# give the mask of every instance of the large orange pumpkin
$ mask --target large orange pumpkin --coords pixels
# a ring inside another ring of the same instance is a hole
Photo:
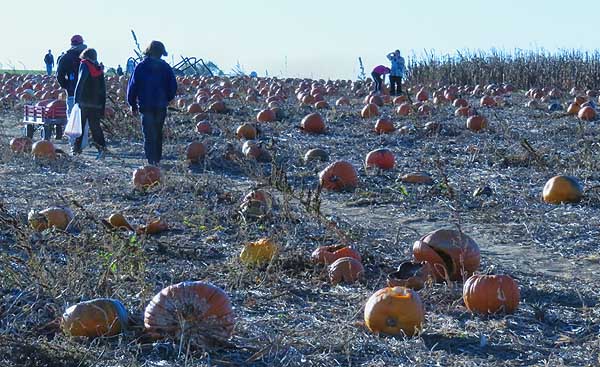
[[[364,321],[369,330],[375,333],[381,333],[389,335],[398,335],[403,333],[408,336],[412,336],[418,333],[424,322],[425,311],[424,306],[417,292],[411,289],[400,287],[388,287],[379,290],[372,295],[368,300],[365,306],[364,313]]]
[[[312,133],[318,133],[316,134],[324,133],[326,128],[325,123],[321,115],[317,113],[311,113],[303,118],[301,122],[301,127],[304,131]]]
[[[379,110],[377,105],[373,103],[368,103],[361,111],[361,116],[364,118],[370,118],[375,117],[379,115]]]
[[[193,163],[196,163],[200,161],[205,157],[206,153],[206,148],[204,144],[201,142],[195,141],[188,144],[185,154],[186,154],[186,159]]]
[[[575,103],[570,103],[567,109],[567,114],[572,115],[577,115],[579,112],[581,108],[579,104]]]
[[[276,116],[274,112],[270,109],[266,109],[262,110],[258,113],[256,118],[258,123],[259,122],[271,122],[276,120]]]
[[[353,283],[359,280],[364,274],[364,268],[359,260],[352,257],[341,257],[335,261],[329,266],[328,271],[330,282],[333,284],[337,284],[342,282],[347,283]]]
[[[187,345],[194,347],[206,348],[223,342],[230,338],[234,327],[234,317],[230,298],[223,290],[211,284],[199,281],[188,281],[166,287],[156,294],[144,310],[144,324],[147,334],[154,338],[170,338]]]
[[[356,250],[351,247],[342,245],[335,245],[333,246],[321,246],[314,250],[311,255],[311,259],[316,263],[325,264],[330,264],[343,257],[349,257],[354,258],[360,261],[362,260],[360,254]]]
[[[509,314],[514,312],[518,307],[520,300],[520,294],[518,285],[509,275],[473,275],[467,279],[463,286],[463,299],[466,306],[471,312],[486,314],[504,313]]]
[[[577,178],[570,176],[559,175],[553,177],[547,181],[544,187],[542,196],[544,201],[551,204],[570,203],[580,202],[583,194],[583,187]]]
[[[149,188],[147,187],[153,186],[159,183],[161,179],[161,171],[159,167],[155,166],[151,166],[146,166],[140,167],[133,171],[132,181],[134,186],[138,189]]]
[[[388,118],[381,118],[379,119],[378,119],[375,125],[374,129],[376,133],[381,134],[390,133],[394,131],[395,129],[393,122]]]
[[[32,141],[29,137],[17,137],[10,140],[10,147],[13,152],[18,153],[31,153],[32,149],[33,142]]]
[[[597,114],[594,108],[590,106],[585,106],[580,109],[578,113],[578,118],[585,121],[592,121],[596,119],[597,115]]]
[[[358,185],[358,175],[353,165],[346,161],[336,161],[328,166],[319,173],[319,178],[321,186],[325,189],[335,191],[353,191]]]
[[[384,170],[392,169],[395,165],[395,161],[394,154],[390,150],[385,148],[381,148],[372,151],[367,154],[365,161],[365,167],[370,168],[375,167]]]
[[[100,298],[79,303],[69,307],[62,315],[61,326],[65,333],[71,336],[91,337],[108,336],[112,336],[117,335],[126,330],[128,326],[128,313],[124,305],[118,300],[106,298]]]
[[[413,256],[418,261],[426,261],[430,263],[433,268],[436,280],[443,281],[447,277],[453,281],[462,280],[469,276],[479,268],[481,258],[479,248],[476,242],[467,235],[456,230],[444,229],[439,229],[425,235],[413,244]],[[467,274],[464,278],[463,273]]]
[[[55,147],[53,143],[49,141],[45,140],[40,140],[42,141],[38,141],[32,145],[32,153],[35,159],[39,159],[39,158],[52,160],[56,159],[57,156]]]

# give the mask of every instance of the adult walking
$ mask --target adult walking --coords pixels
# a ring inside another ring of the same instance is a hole
[[[394,96],[402,94],[402,78],[404,77],[405,69],[405,60],[401,55],[399,50],[395,50],[395,51],[387,55],[388,61],[389,59],[391,63],[390,82],[390,95]]]
[[[54,57],[51,52],[51,50],[48,50],[48,52],[45,56],[44,58],[44,62],[46,66],[47,75],[51,75],[54,67]]]
[[[106,88],[103,69],[98,62],[96,49],[91,48],[86,48],[80,55],[81,62],[79,68],[78,75],[79,75],[74,94],[74,99],[81,109],[81,115],[82,131],[84,131],[87,123],[92,134],[93,144],[97,148],[98,152],[96,159],[100,159],[104,158],[106,150],[106,144],[104,135],[100,124],[100,120],[104,115],[106,99]],[[74,156],[81,153],[82,135],[75,140],[72,148]]]
[[[56,77],[59,84],[67,93],[67,113],[70,114],[74,104],[74,97],[75,89],[78,79],[78,73],[80,61],[80,55],[87,47],[84,43],[83,39],[81,35],[74,35],[71,39],[71,48],[66,51],[60,58],[58,63]]]
[[[177,89],[177,83],[172,68],[160,57],[168,55],[163,43],[158,41],[152,41],[144,52],[145,59],[136,66],[129,81],[127,93],[127,99],[133,115],[141,114],[142,130],[144,137],[144,149],[146,158],[151,165],[158,165],[162,157],[163,128],[169,102],[174,99]]]
[[[390,73],[390,69],[388,67],[381,65],[377,65],[373,70],[371,74],[372,77],[374,81],[374,92],[378,92],[381,93],[386,74]]]

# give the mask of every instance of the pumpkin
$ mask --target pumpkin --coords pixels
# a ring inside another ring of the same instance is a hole
[[[274,112],[270,109],[266,109],[262,110],[258,113],[256,118],[257,122],[271,122],[276,120],[276,116]]]
[[[198,103],[191,103],[188,107],[187,109],[187,113],[192,114],[197,114],[203,112],[203,110],[200,104]]]
[[[159,167],[147,165],[147,166],[140,167],[134,170],[132,180],[134,186],[138,189],[145,189],[158,184],[161,179],[161,172]]]
[[[32,146],[32,153],[35,159],[45,159],[54,160],[57,156],[55,147],[53,143],[49,141],[45,140],[35,142]]]
[[[475,115],[468,118],[466,124],[467,128],[473,131],[477,132],[487,127],[487,119],[483,116],[479,115]]]
[[[196,141],[189,143],[185,150],[186,159],[193,163],[196,163],[200,161],[205,157],[206,153],[206,148],[204,144],[201,142]]]
[[[379,115],[379,110],[377,105],[373,103],[368,103],[361,111],[361,117],[364,118],[370,118],[375,117]]]
[[[422,88],[417,92],[416,96],[416,100],[420,102],[424,102],[428,100],[429,98],[429,96],[427,92]]]
[[[61,230],[65,230],[74,217],[73,212],[69,208],[55,207],[51,207],[38,212],[31,210],[28,214],[28,222],[34,231],[42,231],[51,228],[56,228]]]
[[[323,264],[331,264],[340,258],[349,257],[362,261],[360,254],[356,250],[351,247],[342,245],[335,245],[333,246],[321,246],[314,250],[311,255],[312,262]]]
[[[438,282],[447,279],[454,281],[463,280],[463,271],[468,277],[479,268],[481,258],[479,248],[476,242],[467,235],[456,230],[446,229],[439,229],[425,235],[413,244],[413,256],[418,261],[426,261],[430,263],[433,268],[435,277]]]
[[[224,103],[221,101],[215,101],[208,106],[208,111],[211,112],[218,113],[222,113],[226,112],[226,108]]]
[[[585,106],[580,109],[578,113],[578,118],[585,121],[592,121],[596,119],[597,115],[597,114],[594,108],[590,106]]]
[[[329,266],[328,271],[330,281],[332,284],[345,283],[353,283],[359,280],[364,274],[364,268],[359,260],[352,257],[341,257],[335,261]]]
[[[390,150],[385,148],[381,148],[372,151],[368,153],[365,159],[365,167],[370,168],[375,167],[384,170],[392,169],[395,164],[395,159],[393,154]]]
[[[335,103],[336,106],[343,106],[348,105],[350,104],[350,100],[346,97],[341,97],[337,99]]]
[[[412,110],[412,107],[410,103],[406,102],[405,102],[396,108],[396,113],[401,116],[406,116],[410,114]]]
[[[468,100],[466,100],[462,98],[456,98],[458,99],[454,99],[453,104],[454,107],[466,107],[469,105],[467,101]]]
[[[473,275],[467,279],[463,286],[463,299],[467,309],[474,313],[485,314],[505,313],[508,314],[515,312],[518,307],[520,299],[520,294],[518,285],[509,275]]]
[[[495,107],[497,104],[496,100],[493,97],[489,96],[483,96],[480,100],[480,105],[483,107]]]
[[[256,160],[257,162],[261,162],[265,163],[267,162],[271,162],[272,158],[269,152],[262,147],[261,144],[253,140],[246,140],[242,146],[242,153],[249,159]]]
[[[145,309],[144,316],[144,325],[146,333],[155,339],[164,338],[171,338],[185,345],[201,348],[205,348],[216,344],[220,344],[230,338],[234,327],[234,317],[230,298],[223,290],[211,284],[199,281],[187,281],[166,287],[153,297]]]
[[[422,184],[430,184],[434,181],[433,180],[428,174],[424,173],[410,173],[404,175],[400,177],[400,180],[405,183]]]
[[[201,134],[211,134],[212,132],[212,128],[209,122],[207,121],[199,121],[196,125],[196,131]]]
[[[132,231],[134,230],[123,214],[119,213],[115,213],[110,215],[107,221],[113,228],[118,229],[126,229]]]
[[[126,330],[128,326],[128,313],[124,305],[118,300],[106,298],[100,298],[83,302],[70,306],[63,314],[61,320],[61,326],[65,333],[71,336],[88,337],[112,336],[117,335]]]
[[[429,116],[433,113],[433,109],[428,105],[420,105],[417,110],[417,114],[420,116]]]
[[[248,218],[259,218],[267,215],[271,212],[273,205],[273,199],[270,193],[266,191],[258,189],[250,192],[243,198],[240,210],[244,216]]]
[[[364,313],[364,320],[367,327],[371,332],[392,335],[399,335],[403,333],[408,336],[412,336],[418,333],[424,323],[425,309],[420,297],[414,290],[402,287],[386,287],[375,292],[368,300],[365,306]]]
[[[319,178],[320,184],[324,189],[334,191],[353,191],[358,185],[358,175],[353,165],[346,161],[336,161],[328,166],[319,173]]]
[[[379,95],[372,95],[367,97],[367,103],[370,104],[374,104],[378,106],[378,107],[382,107],[384,104],[384,102],[383,98]]]
[[[315,102],[314,107],[316,109],[326,109],[330,107],[328,103],[326,101],[322,100]]]
[[[553,177],[547,181],[543,189],[543,200],[547,203],[555,204],[566,203],[575,203],[581,200],[583,193],[583,187],[576,177],[560,175]]]
[[[247,265],[262,265],[271,262],[277,253],[278,252],[278,248],[277,244],[268,238],[263,238],[256,241],[245,244],[240,254],[240,258],[241,262]]]
[[[579,104],[575,103],[570,103],[567,109],[567,114],[572,115],[577,115],[581,109]]]
[[[316,160],[324,162],[328,160],[329,159],[329,155],[328,154],[325,150],[317,148],[315,148],[307,151],[304,156],[304,159],[306,162]]]
[[[324,133],[326,128],[325,123],[321,115],[317,113],[311,113],[303,118],[301,122],[301,128],[306,132],[315,133],[317,134]]]
[[[28,137],[17,137],[10,140],[10,147],[13,152],[18,153],[31,153],[32,151],[32,147],[33,143],[31,139]]]
[[[154,220],[149,222],[148,224],[139,226],[136,232],[138,235],[147,234],[157,234],[161,232],[167,231],[169,228],[167,222],[159,218],[159,219]]]
[[[395,105],[400,105],[407,101],[408,99],[406,95],[401,95],[393,98],[392,103]]]
[[[375,132],[379,134],[390,133],[394,131],[395,129],[393,122],[388,118],[382,118],[378,119],[374,127]]]
[[[257,134],[257,132],[256,127],[252,124],[248,123],[244,123],[237,128],[236,132],[236,136],[240,139],[252,140],[256,138]]]
[[[389,287],[401,286],[417,290],[424,288],[426,282],[433,280],[434,276],[433,273],[433,269],[428,262],[414,262],[408,261],[402,263],[395,272],[388,274],[387,279],[387,283]]]

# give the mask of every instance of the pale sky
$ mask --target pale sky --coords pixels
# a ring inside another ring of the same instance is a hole
[[[141,1],[111,0],[89,1],[63,0],[41,1],[11,0],[2,2],[0,17],[1,46],[0,68],[44,69],[42,59],[48,48],[56,56],[69,47],[69,39],[74,34],[82,34],[87,45],[97,49],[100,60],[107,66],[124,65],[134,46],[130,31],[134,29],[143,48],[152,39],[163,40],[169,53],[168,62],[180,60],[180,55],[201,57],[214,62],[227,74],[238,61],[247,73],[254,70],[263,76],[267,69],[270,75],[298,77],[354,79],[358,72],[358,56],[362,57],[367,74],[377,64],[387,64],[386,53],[399,48],[405,57],[421,55],[424,49],[434,50],[439,54],[453,53],[457,50],[489,50],[493,48],[509,51],[516,49],[578,49],[593,50],[600,45],[599,19],[600,1],[584,0],[575,2],[531,0],[463,1],[432,0],[428,1],[284,0]]]

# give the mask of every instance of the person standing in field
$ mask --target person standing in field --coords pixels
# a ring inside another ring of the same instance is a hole
[[[119,64],[116,70],[117,77],[118,76],[122,76],[124,75],[123,70],[120,64]]]
[[[382,92],[383,83],[384,83],[386,74],[390,73],[390,69],[382,65],[377,65],[373,70],[371,74],[372,77],[374,81],[374,92]]]
[[[141,114],[142,130],[144,137],[144,149],[146,158],[151,165],[158,165],[162,157],[163,128],[169,102],[174,99],[177,89],[177,82],[173,70],[161,57],[168,55],[162,42],[152,41],[144,52],[145,58],[135,68],[129,82],[127,92],[127,99],[133,115]]]
[[[48,52],[45,56],[44,58],[44,62],[46,66],[47,75],[51,75],[54,67],[54,57],[51,52],[51,50],[48,50]]]
[[[98,154],[96,159],[103,159],[106,151],[106,144],[104,135],[100,124],[100,120],[104,115],[106,99],[106,88],[103,69],[98,62],[96,49],[91,48],[86,48],[80,55],[81,61],[78,72],[79,77],[75,88],[74,99],[81,109],[81,115],[82,131],[84,131],[87,123],[92,134],[93,143],[98,150]],[[73,155],[81,154],[82,135],[75,140],[73,147]]]
[[[402,93],[402,78],[404,77],[405,69],[405,60],[401,55],[399,50],[395,50],[395,51],[387,55],[388,61],[389,59],[391,63],[390,82],[390,93],[392,96],[401,95]]]
[[[74,104],[74,97],[75,89],[78,79],[78,73],[80,61],[80,55],[87,47],[84,43],[82,36],[78,35],[74,35],[71,39],[71,48],[64,53],[60,58],[58,63],[56,75],[57,80],[61,88],[65,89],[67,93],[67,113],[70,114]]]

